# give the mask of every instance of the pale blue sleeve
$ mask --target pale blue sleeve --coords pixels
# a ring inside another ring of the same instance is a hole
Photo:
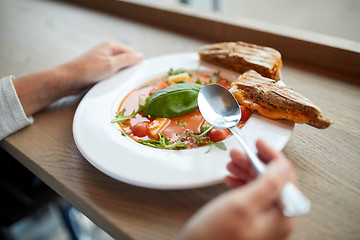
[[[13,80],[14,76],[8,76],[0,79],[0,140],[17,131],[33,123],[33,117],[27,117],[17,95],[16,91],[13,84]]]

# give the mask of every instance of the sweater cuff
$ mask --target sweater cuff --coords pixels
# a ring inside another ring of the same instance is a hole
[[[0,133],[0,140],[9,135],[33,123],[33,119],[32,116],[28,117],[26,115],[18,97],[16,90],[13,83],[14,76],[11,75],[0,79],[0,99],[1,97],[0,109],[3,111],[0,115],[1,122]]]

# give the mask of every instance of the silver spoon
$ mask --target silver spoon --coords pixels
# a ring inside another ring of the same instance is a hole
[[[241,109],[235,97],[225,88],[217,84],[210,84],[203,87],[200,91],[198,97],[198,103],[199,109],[202,115],[207,122],[217,128],[228,128],[238,141],[254,167],[258,174],[264,173],[266,169],[266,166],[249,147],[244,140],[240,131],[237,125],[241,118]],[[284,207],[283,214],[286,216],[296,216],[305,214],[309,212],[311,204],[308,198],[291,182],[287,182],[282,189],[281,198]]]

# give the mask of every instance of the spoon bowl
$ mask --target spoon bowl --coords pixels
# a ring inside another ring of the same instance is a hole
[[[241,118],[241,110],[239,105],[237,101],[230,92],[220,85],[216,84],[210,84],[212,85],[207,85],[202,88],[198,96],[198,103],[200,111],[202,115],[207,122],[215,127],[222,128],[229,128],[237,125]]]

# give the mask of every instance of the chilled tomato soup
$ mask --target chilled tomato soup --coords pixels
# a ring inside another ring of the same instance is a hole
[[[122,101],[117,111],[116,118],[111,121],[119,125],[123,134],[140,143],[154,148],[173,149],[177,150],[182,149],[190,149],[211,144],[216,144],[232,135],[228,130],[215,128],[207,123],[203,118],[197,107],[197,95],[202,86],[209,84],[220,84],[229,90],[231,82],[224,78],[218,73],[198,72],[190,72],[183,69],[173,70],[171,69],[167,75],[156,78],[145,83],[130,92]],[[241,128],[250,116],[251,112],[246,107],[241,107],[242,113],[242,117],[238,126]]]

